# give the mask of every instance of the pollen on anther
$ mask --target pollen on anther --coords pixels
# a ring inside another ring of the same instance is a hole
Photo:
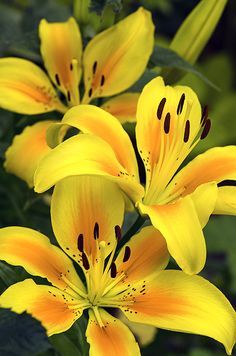
[[[115,278],[117,273],[117,270],[115,262],[112,262],[110,269],[111,278]]]
[[[184,92],[181,96],[181,97],[178,104],[177,111],[177,115],[180,115],[182,112],[184,104],[185,99],[185,95]]]
[[[100,85],[103,86],[105,82],[105,76],[103,75],[102,74],[101,79]]]
[[[93,96],[92,95],[92,90],[93,92],[92,88],[90,88],[88,94],[89,97]]]
[[[97,62],[96,60],[93,64],[93,68],[92,71],[93,69],[93,74],[97,73],[96,72],[97,66]]]
[[[55,74],[55,79],[58,86],[60,86],[60,82],[59,75],[57,74]]]
[[[206,106],[208,105],[204,106],[202,113],[201,121],[201,125],[204,126],[208,117],[208,106]]]
[[[164,123],[164,131],[167,135],[169,133],[170,129],[170,121],[171,117],[169,111],[166,115]]]
[[[90,266],[89,267],[89,262],[87,257],[85,253],[83,251],[82,255],[82,259],[83,267],[87,270],[88,270]]]
[[[119,242],[122,236],[121,231],[121,229],[119,225],[116,225],[115,228],[115,235],[118,242]]]
[[[187,143],[189,139],[190,133],[190,122],[191,121],[187,120],[185,125],[184,138],[184,142]]]
[[[209,119],[206,120],[201,136],[200,137],[201,141],[202,140],[207,137],[208,134],[210,130],[211,126],[211,120]]]
[[[126,246],[125,249],[124,257],[123,258],[123,262],[127,262],[129,259],[131,254],[131,250],[129,246]]]
[[[163,98],[160,102],[157,109],[157,118],[160,120],[162,116],[163,110],[166,102],[166,98]]]
[[[96,222],[94,226],[94,233],[93,231],[94,238],[95,240],[99,238],[99,226],[97,222]]]
[[[79,236],[77,240],[77,246],[79,251],[82,252],[83,252],[84,245],[84,241],[83,234],[79,234]]]

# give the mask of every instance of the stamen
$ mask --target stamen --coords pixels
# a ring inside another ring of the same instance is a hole
[[[55,77],[57,85],[60,86],[60,82],[59,75],[57,74],[55,74]]]
[[[83,266],[87,271],[90,267],[89,262],[87,257],[85,253],[83,251],[82,256],[82,260]]]
[[[189,139],[190,133],[190,122],[191,121],[187,120],[185,125],[184,138],[184,142],[187,143]]]
[[[166,115],[164,123],[164,131],[167,135],[169,133],[170,129],[170,121],[171,117],[169,111]]]
[[[101,79],[100,85],[103,86],[105,82],[105,76],[103,75],[102,74]]]
[[[126,246],[125,249],[124,257],[123,258],[123,262],[127,262],[129,259],[131,254],[131,250],[129,246]]]
[[[161,119],[164,107],[166,102],[166,98],[164,98],[160,101],[157,111],[157,117],[160,121]]]
[[[96,222],[94,226],[94,233],[93,231],[94,238],[95,240],[99,238],[99,226],[97,222]]]
[[[201,122],[202,126],[204,126],[208,117],[208,106],[205,106],[203,109],[202,113]]]
[[[67,92],[67,100],[70,101],[71,101],[71,95],[69,89]]]
[[[93,76],[96,72],[97,66],[97,61],[95,61],[93,65],[93,70],[92,68],[93,72]]]
[[[119,242],[122,236],[121,229],[119,225],[116,225],[115,228],[115,235],[118,242]]]
[[[88,93],[89,99],[92,95],[92,90],[93,92],[92,88],[90,88]]]
[[[202,132],[200,139],[202,140],[207,137],[208,133],[209,133],[211,126],[211,120],[209,119],[207,119],[205,123],[205,125]]]
[[[177,115],[180,115],[182,112],[184,104],[185,98],[185,94],[183,93],[179,101],[177,109]]]
[[[82,252],[83,252],[84,247],[84,243],[83,234],[79,234],[79,236],[77,240],[77,246],[79,251]]]
[[[115,278],[117,273],[116,265],[115,262],[112,262],[110,269],[111,278]]]

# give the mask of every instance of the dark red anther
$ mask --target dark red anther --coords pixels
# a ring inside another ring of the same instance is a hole
[[[82,260],[83,266],[87,271],[90,267],[89,262],[87,257],[85,253],[83,251],[82,256]]]
[[[206,121],[208,117],[208,106],[204,106],[203,110],[202,110],[201,125],[204,126]]]
[[[169,133],[170,129],[170,121],[171,117],[169,111],[166,115],[164,123],[164,131],[167,135]]]
[[[129,259],[131,254],[131,250],[129,246],[126,246],[125,249],[124,257],[123,258],[123,262],[127,262]]]
[[[211,126],[211,120],[209,119],[207,119],[204,126],[200,139],[202,140],[202,139],[206,138],[210,130]]]
[[[77,240],[77,246],[79,251],[82,252],[83,252],[84,246],[84,241],[83,234],[79,234],[79,236]]]
[[[115,278],[117,273],[117,270],[115,262],[112,262],[110,269],[110,272],[111,278]]]
[[[122,236],[121,229],[119,225],[116,225],[115,228],[115,235],[118,242],[119,242]]]
[[[185,96],[184,92],[181,96],[181,97],[178,104],[177,111],[177,115],[180,115],[182,112],[185,100]]]
[[[184,138],[184,142],[187,143],[189,139],[190,133],[190,122],[191,121],[187,120],[185,125]]]
[[[162,115],[166,101],[166,98],[163,98],[160,102],[157,109],[157,117],[160,121],[162,116]]]
[[[99,226],[97,222],[96,222],[94,226],[94,230],[93,235],[94,233],[94,238],[95,240],[99,238]]]
[[[102,74],[101,79],[100,85],[103,86],[105,82],[105,76],[103,75]]]
[[[92,70],[94,75],[96,73],[97,65],[97,61],[95,61],[93,65],[93,69]]]
[[[60,82],[59,75],[57,74],[55,74],[55,79],[58,86],[60,86]]]

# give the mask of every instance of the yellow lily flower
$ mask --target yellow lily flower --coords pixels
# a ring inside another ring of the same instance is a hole
[[[98,34],[90,41],[85,49],[82,61],[82,44],[80,30],[75,20],[71,17],[67,22],[55,23],[48,23],[45,19],[39,23],[39,33],[41,41],[41,52],[48,75],[39,67],[27,60],[18,58],[0,58],[0,107],[20,113],[29,114],[37,114],[57,110],[64,113],[69,107],[80,103],[79,85],[83,66],[84,72],[84,82],[85,92],[81,103],[89,103],[93,98],[111,96],[119,93],[127,89],[142,75],[152,51],[154,43],[154,26],[149,12],[141,8],[110,28]],[[6,152],[5,169],[26,181],[29,187],[33,187],[33,177],[36,166],[45,153],[50,150],[46,145],[45,124],[35,124],[25,130],[14,138],[13,142]],[[102,107],[107,111],[119,118],[122,123],[135,120],[135,115],[139,93],[125,93],[114,97],[105,102]],[[66,97],[67,107],[62,103],[54,86]],[[40,143],[37,149],[31,150],[25,155],[24,147],[33,145],[35,149],[40,136]]]
[[[133,322],[144,323],[169,330],[196,333],[209,336],[224,344],[227,353],[231,354],[236,338],[236,315],[231,305],[222,293],[209,282],[198,276],[188,276],[181,271],[169,270],[164,271],[169,257],[165,240],[159,232],[151,226],[144,228],[116,253],[117,244],[121,236],[121,227],[124,211],[124,200],[117,185],[100,177],[70,177],[58,183],[53,193],[51,210],[52,224],[57,241],[62,249],[51,244],[47,237],[36,231],[21,227],[9,227],[0,229],[0,258],[14,265],[21,265],[31,274],[47,278],[51,285],[37,285],[31,278],[8,287],[0,297],[0,306],[9,308],[18,313],[27,311],[42,322],[49,336],[69,329],[75,321],[79,319],[85,309],[90,310],[86,336],[90,346],[90,355],[102,356],[107,355],[119,356],[123,354],[129,356],[140,355],[139,347],[129,328],[105,309],[110,308],[118,308]],[[71,259],[81,267],[85,282],[81,280],[75,269]]]
[[[218,183],[228,179],[236,179],[236,146],[230,146],[213,148],[200,155],[180,170],[179,169],[184,160],[200,140],[205,138],[210,128],[210,122],[205,108],[202,113],[197,96],[189,87],[181,86],[171,87],[165,85],[162,78],[158,77],[145,86],[138,101],[136,135],[138,150],[145,166],[146,176],[145,191],[140,182],[137,162],[132,144],[129,137],[115,117],[99,108],[91,105],[80,105],[69,110],[65,115],[61,123],[53,125],[48,132],[49,142],[52,148],[61,142],[58,138],[65,125],[75,127],[81,130],[85,134],[75,136],[63,142],[53,149],[41,161],[35,173],[35,192],[43,192],[65,177],[88,174],[105,176],[112,181],[116,182],[133,202],[142,214],[149,216],[153,225],[162,233],[166,240],[169,252],[184,271],[189,274],[197,273],[204,267],[206,256],[206,249],[204,236],[202,230],[212,213],[227,213],[236,214],[235,205],[236,187],[217,187]]]
[[[83,67],[83,76],[85,90],[82,103],[89,103],[93,98],[112,96],[125,90],[129,87],[141,76],[145,69],[154,45],[154,27],[151,17],[151,13],[140,7],[138,10],[108,29],[98,34],[89,42],[84,51],[82,60],[82,41],[79,27],[74,18],[70,18],[67,22],[49,23],[44,19],[39,23],[39,34],[41,41],[41,54],[49,76],[39,67],[30,61],[18,58],[0,58],[0,107],[16,112],[26,114],[37,114],[57,110],[64,113],[68,107],[80,104],[79,85]],[[62,103],[52,83],[64,96],[67,102],[67,107]],[[125,109],[126,101],[121,97],[120,104]]]

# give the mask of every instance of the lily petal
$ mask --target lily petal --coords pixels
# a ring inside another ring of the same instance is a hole
[[[121,308],[130,321],[149,324],[161,328],[176,331],[198,334],[208,336],[224,344],[228,354],[231,354],[234,345],[236,340],[236,315],[234,310],[224,295],[214,286],[206,280],[198,276],[189,276],[180,271],[161,271],[156,277],[150,280],[146,281],[146,292],[142,294],[137,287],[137,293],[134,292],[135,302],[131,305]]]
[[[110,96],[117,94],[131,86],[141,75],[145,69],[149,58],[152,52],[154,43],[154,26],[152,21],[150,12],[140,8],[135,12],[113,26],[97,35],[90,41],[85,50],[84,55],[84,72],[85,94],[83,101],[85,103],[89,102],[92,98]]]
[[[51,244],[48,238],[44,235],[32,229],[21,227],[7,227],[0,229],[0,259],[5,261],[13,265],[24,267],[30,274],[48,279],[53,285],[63,289],[68,288],[68,280],[70,285],[76,285],[83,289],[84,289],[83,285],[78,276],[74,268],[71,260],[57,247]]]
[[[135,178],[130,176],[119,163],[111,147],[103,140],[93,135],[87,134],[83,134],[72,137],[63,142],[55,148],[41,160],[39,165],[35,173],[35,191],[42,192],[48,189],[62,179],[66,177],[78,175],[97,175],[104,176],[119,184],[120,186],[127,194],[131,198],[135,201],[143,195],[143,188]]]
[[[116,261],[117,270],[118,274],[122,271],[126,276],[125,282],[128,283],[132,281],[139,280],[146,277],[151,275],[151,274],[163,269],[166,267],[169,261],[169,255],[166,244],[165,240],[159,231],[152,226],[148,226],[141,229],[141,231],[134,235],[127,244],[126,243],[120,251]]]
[[[194,203],[190,196],[187,196],[176,201],[176,202],[164,205],[158,205],[148,206],[141,203],[139,204],[139,208],[142,213],[149,216],[153,225],[161,232],[166,240],[168,249],[171,255],[185,272],[189,274],[196,274],[200,272],[204,266],[206,258],[206,250],[205,241],[200,223]]]
[[[46,67],[52,81],[67,98],[68,105],[74,105],[79,104],[79,95],[78,86],[80,81],[81,73],[82,51],[82,43],[80,31],[75,19],[71,17],[67,22],[48,23],[45,19],[41,20],[39,27],[39,34],[41,41],[41,53]]]
[[[15,136],[13,142],[6,152],[6,159],[4,164],[6,171],[13,174],[27,182],[28,185],[31,189],[33,186],[33,179],[35,171],[40,161],[51,149],[47,144],[46,139],[46,132],[49,126],[56,122],[54,121],[42,121],[30,126],[26,127],[21,134]]]
[[[98,107],[91,105],[80,105],[70,109],[64,116],[62,120],[62,126],[58,124],[49,129],[47,136],[50,146],[54,147],[58,142],[58,136],[60,139],[60,132],[63,128],[65,124],[77,128],[83,132],[93,134],[101,138],[109,144],[121,165],[125,168],[130,175],[134,175],[137,180],[139,181],[138,168],[134,151],[132,144],[128,135],[116,118],[107,112]]]
[[[101,107],[102,108],[114,116],[123,124],[127,122],[136,122],[136,115],[137,105],[140,94],[141,93],[126,93],[114,97],[105,102]]]
[[[102,309],[99,309],[99,313],[101,318],[101,322],[103,323],[103,327],[99,326],[96,318],[92,310],[89,311],[89,320],[87,329],[86,334],[87,340],[90,344],[90,348],[89,353],[90,356],[102,356],[107,355],[118,356],[123,355],[132,356],[136,356],[140,355],[139,347],[132,333],[125,324],[118,319],[112,316]]]
[[[236,146],[226,146],[224,147],[218,147],[210,149],[203,153],[199,155],[194,159],[177,174],[169,185],[168,191],[175,195],[179,190],[183,196],[192,192],[200,185],[204,183],[211,182],[216,182],[218,183],[224,180],[236,180]]]
[[[211,183],[207,183],[203,184],[196,188],[194,192],[190,194],[192,200],[193,200],[197,213],[200,223],[202,228],[204,228],[208,221],[210,216],[214,211],[214,210],[218,196],[218,191],[217,184],[214,182],[209,182]]]
[[[28,60],[17,58],[0,58],[0,107],[15,112],[23,114],[38,114],[55,110],[62,112],[65,112],[66,108],[60,101],[57,96],[57,94],[46,74],[37,66]]]
[[[220,214],[225,215],[223,214],[230,215],[236,215],[236,187],[234,186],[223,186],[218,188],[218,196],[213,214]]]
[[[9,308],[18,313],[26,311],[41,322],[46,329],[48,336],[68,330],[81,315],[83,308],[75,309],[69,307],[73,302],[73,298],[56,288],[44,285],[37,285],[32,279],[28,279],[21,282],[17,283],[9,287],[0,297],[0,306],[4,308]]]
[[[105,253],[107,256],[116,245],[115,228],[116,225],[122,226],[124,211],[124,201],[123,196],[117,185],[101,177],[84,176],[78,177],[69,177],[59,182],[56,186],[53,193],[51,205],[52,226],[57,240],[60,245],[72,258],[80,263],[82,252],[84,252],[94,260],[98,253],[99,243],[106,242]],[[81,245],[78,249],[79,238]]]

